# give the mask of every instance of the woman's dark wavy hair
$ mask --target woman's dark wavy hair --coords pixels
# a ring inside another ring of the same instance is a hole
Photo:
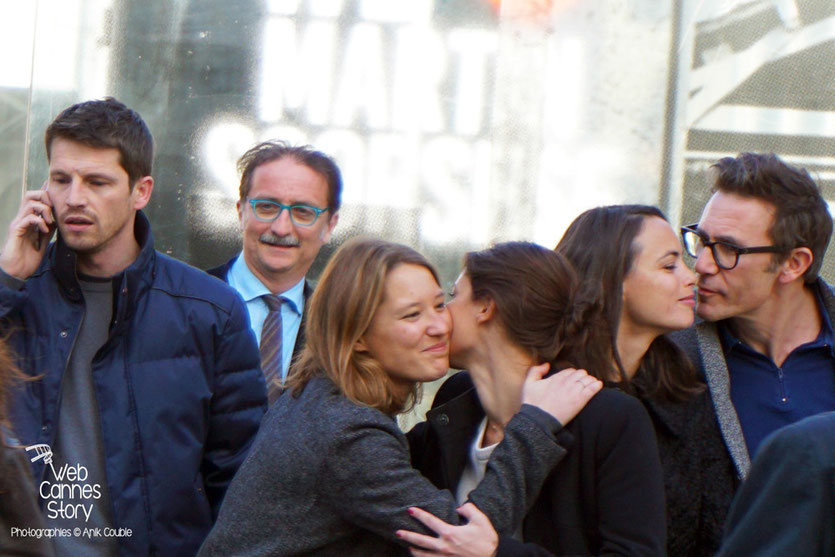
[[[605,331],[609,378],[618,377],[621,384],[629,390],[629,383],[617,347],[618,328],[623,308],[623,283],[633,264],[638,252],[635,240],[642,230],[645,219],[655,217],[668,220],[658,208],[645,205],[615,205],[589,209],[574,220],[555,249],[572,263],[580,276],[595,283],[599,289],[603,314],[602,326]],[[693,364],[682,350],[663,334],[654,340],[642,360],[636,377],[640,378],[641,387],[649,396],[672,400],[685,400],[704,388]]]
[[[536,244],[525,242],[500,243],[487,250],[468,253],[465,258],[465,272],[471,282],[473,300],[491,299],[495,305],[497,316],[512,342],[526,350],[539,363],[549,362],[553,369],[569,364],[586,369],[590,374],[602,379],[611,366],[606,355],[606,338],[599,336],[601,315],[596,289],[580,282],[569,261],[560,254]]]

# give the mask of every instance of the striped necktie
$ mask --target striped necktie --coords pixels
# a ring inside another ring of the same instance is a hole
[[[283,340],[281,307],[285,299],[278,295],[269,294],[261,296],[269,310],[263,324],[260,343],[261,363],[266,382],[269,402],[273,402],[277,399],[283,388],[282,381],[282,348]]]

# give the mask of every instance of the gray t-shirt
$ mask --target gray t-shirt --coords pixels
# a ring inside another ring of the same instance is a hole
[[[48,525],[73,530],[80,527],[81,535],[54,538],[57,555],[115,555],[118,551],[116,538],[105,536],[105,529],[113,526],[110,501],[106,480],[104,450],[98,404],[93,381],[92,360],[108,339],[113,307],[113,284],[111,279],[99,280],[83,276],[80,285],[85,299],[85,313],[62,380],[60,407],[56,435],[53,445],[53,469],[47,468],[43,479],[61,487],[51,486],[44,508]]]

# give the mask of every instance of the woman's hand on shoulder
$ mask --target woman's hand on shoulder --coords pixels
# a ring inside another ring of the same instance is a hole
[[[530,367],[523,388],[523,403],[535,406],[550,414],[565,426],[583,409],[590,399],[602,389],[603,385],[601,381],[591,376],[584,369],[567,368],[543,379],[550,366],[546,364]]]
[[[395,533],[399,538],[411,544],[410,551],[414,557],[425,557],[439,555],[470,557],[494,557],[498,546],[498,536],[488,517],[473,504],[469,502],[458,508],[458,513],[467,520],[466,524],[459,526],[452,525],[421,509],[414,507],[409,509],[409,514],[436,533],[438,538],[405,530],[399,530]]]

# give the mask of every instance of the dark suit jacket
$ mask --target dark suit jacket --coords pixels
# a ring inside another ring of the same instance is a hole
[[[652,424],[640,401],[615,389],[605,389],[595,396],[559,436],[560,444],[568,447],[568,454],[551,472],[524,519],[523,530],[525,545],[508,537],[500,537],[498,555],[605,555],[660,556],[665,554],[666,532],[663,478]],[[416,426],[408,433],[413,465],[438,487],[454,492],[466,464],[471,443],[484,414],[471,380],[465,371],[449,378],[438,392],[426,421]]]
[[[305,280],[303,295],[304,297],[304,308],[293,351],[293,361],[297,360],[305,344],[305,336],[306,312],[310,296],[312,295],[313,289],[309,281]],[[232,265],[239,255],[236,255],[222,265],[206,270],[207,273],[221,279],[228,284],[228,273]]]
[[[826,412],[805,419],[778,430],[764,441],[753,462],[750,473],[738,492],[729,513],[726,536],[718,557],[746,557],[811,556],[830,557],[835,554],[835,412]]]

